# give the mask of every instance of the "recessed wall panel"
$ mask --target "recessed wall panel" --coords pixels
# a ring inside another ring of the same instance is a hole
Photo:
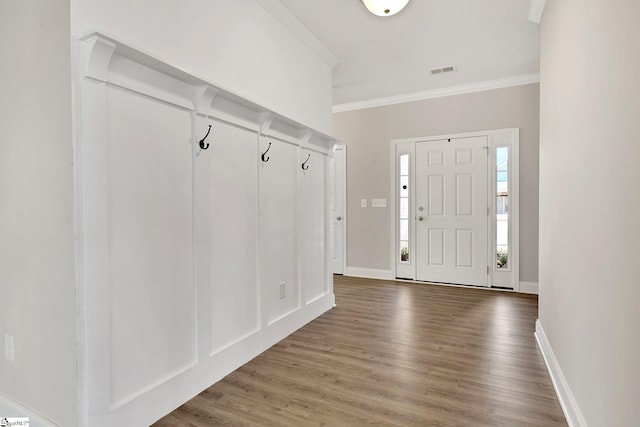
[[[474,264],[473,255],[473,244],[474,234],[473,230],[467,229],[456,229],[456,266],[463,268],[473,268]]]
[[[445,177],[442,175],[429,175],[427,184],[428,194],[428,205],[427,209],[428,215],[437,215],[439,216],[444,215],[445,209],[444,202],[445,204]]]
[[[107,89],[108,138],[107,181],[108,195],[108,263],[110,300],[103,302],[109,305],[111,364],[111,405],[117,406],[188,368],[195,361],[193,256],[192,249],[192,173],[191,119],[188,113],[148,99],[115,89]]]
[[[260,237],[261,290],[263,298],[263,308],[267,323],[271,324],[300,307],[300,296],[298,278],[297,226],[298,220],[297,189],[297,174],[300,167],[298,160],[298,147],[275,139],[270,138],[262,140],[261,151],[266,151],[268,143],[272,144],[268,153],[269,161],[259,163]]]
[[[329,211],[334,212],[338,204],[336,199],[341,190],[337,188],[338,184],[338,180],[336,178],[337,159],[333,158],[328,159],[329,165],[329,185],[331,189],[329,193]]]
[[[208,167],[208,193],[210,216],[207,222],[209,229],[209,239],[208,244],[210,257],[207,262],[211,301],[210,318],[210,354],[214,353],[259,329],[257,273],[257,146],[257,134],[240,128],[217,122],[208,122],[212,125],[212,151],[201,153],[199,166]]]
[[[339,239],[337,228],[338,230],[337,224],[333,223],[331,225],[331,231],[332,235],[331,242],[332,249],[331,250],[331,258],[334,262],[335,261],[337,260],[338,252],[338,237]]]
[[[428,231],[428,264],[432,266],[443,266],[445,259],[445,230],[443,229],[430,228]]]
[[[469,216],[473,215],[473,198],[474,200],[473,178],[473,174],[456,174],[456,216]]]
[[[428,153],[428,165],[429,167],[440,166],[444,165],[444,151],[431,151],[429,152]]]
[[[473,160],[473,151],[470,147],[465,149],[457,149],[455,152],[456,165],[463,165],[472,164]]]
[[[302,149],[300,152],[299,163],[306,162],[307,170],[298,169],[300,187],[299,200],[299,219],[300,275],[304,302],[309,303],[328,292],[327,273],[325,251],[325,226],[326,216],[324,207],[326,190],[325,178],[325,166],[326,156],[316,152]]]

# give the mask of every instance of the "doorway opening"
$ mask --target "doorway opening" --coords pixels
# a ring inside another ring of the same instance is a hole
[[[406,139],[391,141],[392,168],[392,198],[391,233],[394,244],[392,264],[394,277],[418,281],[505,288],[519,291],[518,266],[518,155],[519,129],[507,129]]]
[[[346,263],[346,145],[336,145],[329,159],[329,185],[330,227],[330,260],[331,270],[333,274],[343,274]]]

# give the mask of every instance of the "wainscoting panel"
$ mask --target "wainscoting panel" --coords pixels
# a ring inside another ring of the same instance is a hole
[[[187,112],[117,89],[109,88],[107,92],[108,144],[107,193],[103,195],[108,199],[108,263],[110,298],[108,302],[111,333],[111,381],[112,405],[117,406],[129,401],[155,384],[184,370],[194,363],[194,329],[192,229],[191,121]]]
[[[225,123],[198,117],[195,133],[203,137],[209,132],[205,143],[211,144],[208,149],[199,151],[196,157],[197,181],[197,239],[204,239],[198,246],[198,268],[200,276],[200,294],[209,304],[200,306],[207,318],[210,340],[206,347],[210,356],[260,329],[259,308],[257,239],[258,235],[257,188],[257,133]]]
[[[77,115],[76,168],[78,198],[79,250],[77,294],[80,426],[149,425],[335,305],[333,285],[328,268],[327,221],[328,215],[327,158],[335,142],[332,138],[103,35],[94,34],[78,41],[76,96]],[[301,162],[310,154],[308,169],[302,171]]]
[[[261,145],[263,152],[269,149],[268,154],[269,160],[261,163],[259,171],[260,175],[260,205],[261,285],[267,325],[273,323],[300,307],[300,294],[298,277],[297,206],[297,173],[298,147],[274,138],[263,138]]]
[[[326,211],[326,184],[327,156],[310,150],[301,149],[298,161],[300,165],[298,172],[300,178],[299,207],[300,225],[299,229],[300,239],[300,278],[304,291],[303,299],[305,304],[309,304],[329,292],[327,272],[326,245],[327,234],[326,229],[327,216]],[[303,163],[307,169],[302,168]]]

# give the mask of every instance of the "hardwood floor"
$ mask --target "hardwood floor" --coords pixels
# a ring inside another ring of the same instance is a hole
[[[279,343],[156,423],[157,427],[176,426],[249,425],[271,426],[284,425],[313,425],[354,426],[367,424],[409,426],[567,426],[533,334],[537,310],[537,297],[503,292],[352,278],[335,276],[336,307]]]

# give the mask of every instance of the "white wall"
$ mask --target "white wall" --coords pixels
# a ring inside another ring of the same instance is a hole
[[[0,70],[0,255],[0,339],[7,332],[15,337],[15,362],[8,362],[2,353],[0,359],[0,394],[65,426],[76,426],[76,379],[73,195],[73,160],[71,126],[71,98],[69,0],[2,0],[0,4],[0,52],[2,59]]]
[[[390,141],[396,139],[518,127],[520,132],[520,281],[537,282],[538,258],[537,242],[538,232],[538,164],[539,86],[535,84],[509,88],[339,113],[333,114],[333,130],[335,137],[347,144],[347,215],[348,225],[347,248],[347,266],[383,270],[390,270],[391,253],[393,245],[390,239],[390,209],[360,208],[360,198],[390,198]]]
[[[595,1],[567,0],[549,0],[545,10],[541,30],[540,230],[540,322],[578,406],[589,426],[640,426],[640,334],[637,329],[640,324],[640,264],[638,260],[638,243],[640,239],[640,166],[640,79],[640,58],[638,54],[640,3],[636,0]]]
[[[329,133],[331,126],[331,68],[325,63],[254,0],[184,0],[180,1],[162,0],[72,0],[72,34],[78,38],[98,30],[166,62],[225,88],[261,105],[318,130]]]

